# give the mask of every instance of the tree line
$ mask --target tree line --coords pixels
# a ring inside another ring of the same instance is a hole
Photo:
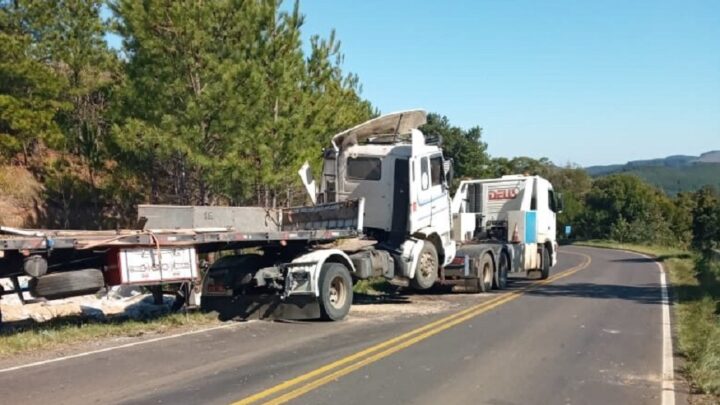
[[[565,225],[571,227],[570,239],[606,239],[624,243],[661,245],[683,248],[693,248],[704,253],[720,247],[720,194],[713,186],[706,186],[695,192],[683,192],[670,196],[637,176],[630,174],[614,174],[592,179],[583,168],[572,164],[558,166],[546,158],[535,159],[527,157],[503,158],[492,158],[487,152],[487,146],[482,140],[482,128],[476,127],[466,130],[452,125],[446,117],[436,114],[430,114],[428,124],[422,129],[427,133],[439,134],[443,136],[445,154],[453,159],[457,179],[468,178],[498,177],[503,175],[526,173],[546,177],[563,196],[565,208],[558,218],[558,230],[563,238]]]
[[[44,187],[48,225],[68,227],[113,226],[132,216],[136,203],[285,205],[300,198],[295,172],[305,159],[317,164],[328,135],[367,119],[376,113],[370,103],[361,97],[358,77],[343,71],[340,43],[332,31],[327,37],[313,36],[305,47],[300,37],[304,19],[297,2],[284,8],[277,0],[229,0],[207,1],[60,0],[51,2],[27,0],[0,0],[0,121],[0,164],[26,166]],[[111,49],[104,37],[111,31],[122,39],[122,50]]]

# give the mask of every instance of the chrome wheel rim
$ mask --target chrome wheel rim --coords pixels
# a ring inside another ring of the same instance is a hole
[[[329,301],[332,307],[337,308],[342,308],[344,305],[347,298],[347,287],[345,281],[340,276],[333,278],[330,284],[329,293]]]
[[[429,252],[425,252],[420,259],[420,263],[419,270],[421,278],[427,278],[431,276],[433,272],[436,267],[433,256]]]

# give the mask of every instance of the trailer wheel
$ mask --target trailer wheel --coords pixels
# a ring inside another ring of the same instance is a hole
[[[82,295],[93,294],[97,292],[105,286],[103,275],[101,271],[97,269],[80,270],[49,274],[36,278],[31,279],[29,287],[31,292],[34,296],[41,297],[48,299],[56,299]]]
[[[477,278],[479,292],[489,292],[492,288],[495,270],[492,258],[489,253],[485,253],[478,262],[477,271]]]
[[[543,280],[547,279],[549,277],[550,269],[550,257],[549,250],[543,246],[542,251],[542,260],[540,272],[540,279]]]
[[[422,248],[414,277],[410,280],[410,284],[413,289],[420,290],[425,290],[431,288],[437,280],[438,267],[438,259],[437,250],[431,241],[425,241]]]
[[[353,299],[352,280],[349,271],[345,265],[338,263],[325,263],[322,267],[320,278],[320,301],[321,319],[329,321],[337,321],[341,320],[348,314]]]
[[[496,273],[493,282],[493,287],[499,290],[504,290],[507,286],[507,282],[509,270],[510,262],[507,252],[502,252],[499,261]]]

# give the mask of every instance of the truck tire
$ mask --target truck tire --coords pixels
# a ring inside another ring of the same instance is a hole
[[[437,251],[433,243],[429,241],[425,241],[419,257],[417,268],[413,277],[410,281],[411,287],[416,290],[426,290],[432,287],[436,282],[438,274],[438,256]]]
[[[493,285],[493,281],[495,273],[495,270],[492,258],[489,253],[485,253],[476,261],[477,265],[476,269],[478,288],[479,292],[489,292]]]
[[[495,289],[502,290],[507,287],[507,282],[510,264],[510,261],[507,253],[503,251],[500,255],[496,273],[493,282],[493,286]]]
[[[345,265],[338,263],[325,263],[322,267],[320,278],[320,305],[321,319],[328,321],[338,321],[343,319],[349,313],[353,298],[352,280],[349,271]]]
[[[53,273],[31,279],[29,287],[33,296],[49,299],[57,299],[96,293],[105,286],[103,275],[101,271],[97,269],[86,269],[59,273]]]
[[[550,273],[550,257],[549,250],[543,246],[542,251],[542,260],[540,272],[540,280],[544,280],[548,278]]]

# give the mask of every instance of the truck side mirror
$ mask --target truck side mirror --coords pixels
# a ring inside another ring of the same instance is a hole
[[[556,196],[556,202],[555,204],[557,213],[562,213],[564,209],[564,201],[562,193],[557,193]]]
[[[444,160],[444,165],[445,183],[449,188],[452,183],[452,181],[454,177],[454,173],[453,160],[454,159]]]

